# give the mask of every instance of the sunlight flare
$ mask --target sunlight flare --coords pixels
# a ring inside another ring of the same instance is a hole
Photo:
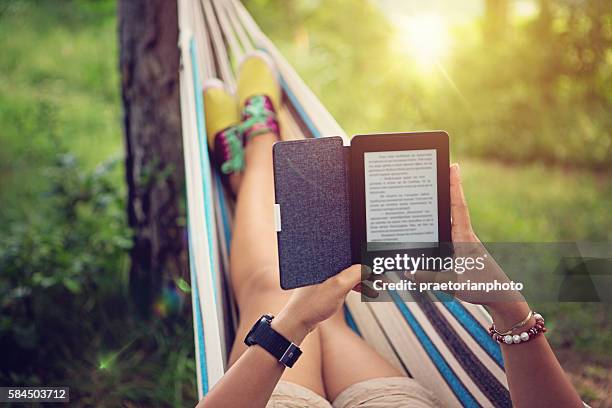
[[[434,14],[424,14],[407,17],[397,23],[398,31],[398,39],[401,43],[402,47],[414,58],[416,63],[424,68],[433,69],[447,56],[450,50],[451,42],[447,24],[441,16]]]
[[[514,12],[517,18],[522,19],[531,19],[537,16],[539,11],[538,5],[534,1],[530,0],[520,0],[514,3]]]

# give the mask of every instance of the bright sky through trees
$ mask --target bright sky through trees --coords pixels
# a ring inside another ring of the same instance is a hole
[[[421,14],[405,17],[396,23],[397,35],[398,41],[403,49],[410,54],[421,67],[427,69],[433,68],[438,65],[443,58],[450,52],[451,40],[447,24],[442,16],[432,13],[430,14]]]
[[[483,15],[485,8],[485,0],[466,0],[459,2],[452,0],[432,0],[425,2],[418,0],[377,0],[376,3],[388,18],[397,34],[396,38],[400,50],[407,53],[425,72],[430,71],[440,65],[452,52],[453,40],[450,29],[457,24],[468,23]],[[534,0],[514,0],[510,2],[511,13],[518,18],[531,18],[538,14],[538,6]]]

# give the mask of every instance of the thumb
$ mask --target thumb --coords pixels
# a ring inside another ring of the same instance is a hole
[[[450,168],[450,190],[451,212],[452,223],[454,231],[461,233],[471,230],[471,225],[468,207],[462,187],[459,165],[455,163]]]
[[[355,264],[347,268],[333,277],[329,279],[326,283],[335,286],[344,293],[347,293],[354,287],[362,281],[362,272],[363,266],[359,264]]]

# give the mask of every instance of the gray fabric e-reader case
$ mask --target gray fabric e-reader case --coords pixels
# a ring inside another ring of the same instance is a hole
[[[277,232],[281,288],[287,289],[319,283],[351,265],[350,218],[350,205],[347,160],[348,151],[340,137],[315,138],[275,143],[273,147]]]
[[[365,227],[363,176],[363,151],[415,150],[426,147],[440,148],[438,180],[441,185],[438,205],[440,242],[450,242],[450,212],[448,170],[448,135],[444,132],[420,132],[377,135],[360,135],[355,137],[355,146],[345,146],[341,137],[326,137],[276,142],[273,147],[273,163],[275,190],[275,213],[280,274],[280,285],[285,290],[320,283],[335,275],[352,264],[361,262],[363,244],[366,240]]]

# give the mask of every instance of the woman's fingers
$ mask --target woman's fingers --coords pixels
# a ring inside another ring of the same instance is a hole
[[[363,265],[355,264],[344,270],[332,278],[328,280],[332,285],[336,285],[343,293],[347,293],[353,288],[359,284],[362,280],[362,271]]]
[[[378,297],[379,293],[369,285],[366,282],[371,275],[371,268],[364,265],[355,264],[341,272],[329,280],[331,284],[336,286],[340,290],[343,295],[347,294],[351,289],[363,294],[365,297],[374,298]]]
[[[471,225],[468,207],[462,187],[460,174],[459,165],[456,163],[450,166],[450,183],[451,213],[453,233],[466,233],[471,231]]]
[[[364,281],[362,281],[354,287],[353,286],[353,290],[357,292],[362,294],[364,296],[370,298],[376,298],[379,296],[379,292]]]

